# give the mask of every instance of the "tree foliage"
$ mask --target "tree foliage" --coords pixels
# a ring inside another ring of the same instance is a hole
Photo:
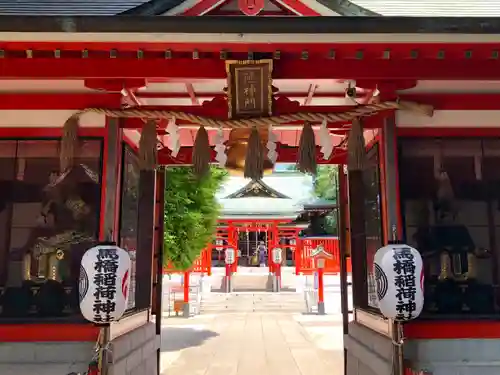
[[[214,167],[206,177],[200,179],[194,176],[191,168],[181,167],[173,167],[166,170],[164,223],[165,257],[165,264],[171,264],[175,269],[184,270],[190,267],[202,251],[211,240],[214,235],[220,210],[215,194],[223,182],[227,174],[225,170],[219,169]]]
[[[317,174],[314,185],[315,193],[318,198],[335,201],[336,203],[337,197],[338,166],[334,165],[319,165],[318,168]]]
[[[314,179],[314,192],[315,197],[324,200],[329,200],[336,204],[337,200],[338,178],[338,165],[318,165],[317,170],[317,174]],[[337,210],[332,211],[324,217],[323,226],[327,233],[332,235],[336,235],[338,231],[337,224]],[[286,166],[283,170],[291,172],[298,172],[298,168],[294,163]]]
[[[314,182],[314,186],[315,194],[318,198],[332,201],[336,204],[337,200],[338,178],[338,167],[335,165],[319,165],[317,171],[317,175]],[[337,215],[338,211],[334,210],[325,216],[324,227],[328,234],[337,235],[338,230],[337,223]]]

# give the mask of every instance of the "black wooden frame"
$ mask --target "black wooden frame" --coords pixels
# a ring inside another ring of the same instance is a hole
[[[379,310],[368,305],[367,263],[366,220],[366,187],[364,181],[364,175],[362,171],[349,172],[347,177],[349,188],[349,227],[351,236],[351,251],[353,294],[353,303],[354,307],[360,309],[379,314]],[[368,160],[376,155],[377,161],[376,165],[378,169],[378,183],[379,195],[382,195],[380,176],[380,153],[378,141],[370,147],[366,154]],[[379,203],[380,217],[380,221],[381,247],[385,242],[383,228],[384,217],[382,207],[382,198]]]

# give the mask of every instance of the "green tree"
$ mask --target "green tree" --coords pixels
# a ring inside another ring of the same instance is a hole
[[[296,172],[300,171],[298,170],[298,166],[295,164],[290,164],[285,167],[285,171]]]
[[[314,185],[315,193],[318,198],[335,201],[336,203],[337,197],[338,166],[334,165],[319,165],[317,169],[317,175],[315,179]]]
[[[165,257],[165,264],[171,263],[177,270],[184,270],[190,267],[205,247],[213,238],[215,231],[220,208],[215,195],[227,175],[226,171],[215,167],[211,169],[211,173],[201,179],[194,176],[191,168],[181,167],[173,167],[166,170],[164,223]]]
[[[329,200],[336,204],[337,200],[338,178],[338,167],[335,165],[319,165],[317,169],[317,175],[314,182],[314,188],[316,197],[325,200]],[[324,227],[329,234],[336,235],[338,231],[337,222],[337,214],[338,210],[334,210],[325,216]]]

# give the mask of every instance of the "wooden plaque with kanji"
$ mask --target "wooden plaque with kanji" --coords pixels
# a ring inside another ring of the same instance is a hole
[[[227,61],[226,66],[228,85],[227,89],[228,101],[228,116],[233,119],[242,118],[268,116],[272,115],[272,60],[254,60],[249,61]]]

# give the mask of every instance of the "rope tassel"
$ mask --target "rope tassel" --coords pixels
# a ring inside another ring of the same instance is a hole
[[[250,135],[248,141],[248,145],[245,162],[244,173],[244,178],[250,178],[255,181],[262,179],[263,175],[264,167],[264,148],[262,144],[260,135],[258,129],[255,127],[253,127]]]
[[[360,118],[353,120],[350,131],[348,141],[347,151],[348,155],[347,166],[349,171],[359,171],[364,169],[366,151],[365,148],[365,143],[362,123]]]
[[[152,120],[148,120],[145,124],[142,129],[140,138],[139,143],[139,164],[141,170],[155,170],[157,163],[157,145],[158,141],[157,136],[156,121]]]
[[[193,170],[196,176],[202,177],[208,174],[210,168],[211,154],[211,150],[209,142],[209,138],[208,133],[204,126],[201,126],[198,130],[196,136],[193,149],[192,160],[193,166]]]
[[[64,123],[63,127],[63,131],[61,143],[60,156],[60,172],[63,173],[73,166],[74,162],[75,154],[77,153],[78,143],[78,136],[79,120],[80,114],[78,113],[72,116]]]
[[[303,173],[309,173],[316,176],[317,167],[316,158],[316,149],[315,134],[310,122],[305,122],[301,135],[299,145],[297,165],[298,169]]]

